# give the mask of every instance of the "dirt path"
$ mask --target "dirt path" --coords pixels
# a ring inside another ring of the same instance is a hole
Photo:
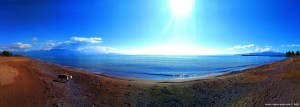
[[[45,93],[46,85],[39,80],[37,71],[29,68],[25,67],[25,65],[28,60],[29,59],[24,59],[14,58],[4,59],[4,62],[2,58],[1,59],[2,61],[0,62],[1,66],[6,66],[6,68],[11,68],[9,67],[16,69],[19,73],[15,78],[14,76],[14,80],[12,83],[2,86],[0,86],[0,105],[4,105],[6,107],[10,107],[29,106],[42,106],[46,104],[47,104],[48,97]],[[1,72],[5,72],[8,70],[1,69]]]
[[[15,69],[7,65],[3,64],[4,65],[0,65],[0,71],[2,71],[0,74],[0,86],[8,85],[13,83],[14,81],[14,79],[17,75],[18,77],[19,72]]]
[[[114,78],[106,77],[71,69],[59,66],[45,62],[36,60],[32,60],[28,58],[22,57],[8,57],[4,58],[1,58],[0,66],[3,66],[0,72],[10,72],[12,68],[19,72],[19,75],[9,78],[14,81],[9,83],[11,84],[0,86],[0,106],[11,107],[25,106],[36,107],[42,107],[46,106],[51,107],[71,107],[78,106],[82,107],[101,106],[111,106],[115,105],[122,106],[128,106],[131,101],[127,99],[132,99],[123,97],[124,92],[132,94],[130,91],[134,89],[127,85],[128,81],[127,79],[121,80]],[[56,76],[60,74],[69,74],[73,76],[73,79],[66,83],[62,83]],[[6,74],[1,76],[6,77]]]

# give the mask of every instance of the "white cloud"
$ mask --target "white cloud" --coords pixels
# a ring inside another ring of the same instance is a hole
[[[79,37],[74,37],[70,38],[70,40],[68,40],[61,42],[57,42],[50,40],[44,43],[43,44],[42,49],[39,50],[43,50],[60,49],[77,49],[81,47],[84,47],[89,46],[93,44],[100,43],[102,42],[102,38],[90,37],[91,38]]]
[[[57,45],[57,43],[51,40],[50,40],[46,42],[44,48],[43,46],[43,50],[50,50]]]
[[[15,42],[17,43],[13,43],[11,46],[15,48],[22,49],[31,48],[33,46],[30,44],[28,44],[20,42]]]
[[[275,50],[271,47],[273,46],[265,46],[264,48],[256,47],[255,51],[258,52],[264,52],[269,51],[273,51]]]
[[[294,44],[290,45],[282,45],[282,47],[300,47],[300,45],[298,44]]]
[[[30,44],[28,44],[20,42],[16,42],[16,43],[11,44],[7,46],[2,46],[1,48],[0,46],[1,50],[16,51],[27,51],[25,50],[32,47],[32,45]]]
[[[248,44],[250,45],[246,45],[240,46],[242,45],[234,46],[232,47],[227,49],[227,50],[231,50],[242,49],[250,48],[256,46],[253,44]]]
[[[88,46],[86,47],[80,47],[76,49],[79,51],[87,52],[91,52],[94,53],[92,52],[99,53],[116,53],[116,49],[111,47],[99,46]]]
[[[34,46],[32,49],[35,50],[43,50],[60,49],[70,49],[75,50],[81,47],[86,47],[88,49],[87,45],[88,46],[90,46],[89,49],[96,48],[94,49],[98,49],[95,51],[101,51],[105,52],[106,51],[111,50],[111,48],[106,48],[97,46],[93,47],[90,47],[94,44],[101,43],[103,39],[98,37],[92,37],[88,38],[84,37],[73,37],[68,40],[60,42],[56,42],[52,40],[48,40],[47,42],[38,43],[38,39],[37,37],[33,37],[31,40],[31,41]],[[28,49],[32,47],[32,46],[33,45],[20,42],[18,42],[5,46],[0,46],[0,50],[17,51],[25,51]],[[80,48],[82,49],[84,48]]]
[[[72,36],[71,41],[76,42],[81,42],[94,43],[101,43],[102,42],[102,38],[93,37],[89,38],[81,37],[73,37]]]

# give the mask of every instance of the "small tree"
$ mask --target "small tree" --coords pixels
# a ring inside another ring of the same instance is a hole
[[[291,55],[293,55],[294,57],[295,54],[293,50],[291,53]]]
[[[287,56],[290,56],[291,54],[291,52],[289,50],[287,53]]]
[[[300,54],[300,52],[298,51],[296,51],[296,55],[299,56]]]
[[[12,56],[12,53],[8,51],[3,51],[2,54],[4,56]]]

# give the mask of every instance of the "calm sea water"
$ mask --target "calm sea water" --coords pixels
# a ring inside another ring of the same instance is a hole
[[[156,79],[154,80],[163,79],[187,78],[200,77],[216,74],[241,70],[246,69],[251,67],[268,63],[276,61],[285,59],[285,57],[254,56],[242,56],[238,55],[218,56],[147,56],[143,56],[139,55],[135,56],[131,55],[94,55],[90,56],[86,55],[87,56],[41,56],[43,57],[35,56],[30,56],[33,58],[39,59],[58,64],[71,67],[73,68],[82,69],[86,71],[105,74],[117,76],[132,77],[148,79]]]

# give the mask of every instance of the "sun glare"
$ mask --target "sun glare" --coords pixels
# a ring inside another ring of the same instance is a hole
[[[174,15],[175,14],[177,16],[183,16],[187,15],[192,11],[194,4],[194,0],[169,0],[169,4],[171,9]]]
[[[214,49],[210,49],[202,48],[194,46],[184,45],[172,44],[168,44],[170,45],[165,45],[150,47],[138,49],[128,50],[120,51],[119,53],[127,54],[132,55],[213,55],[218,53],[218,51]]]

